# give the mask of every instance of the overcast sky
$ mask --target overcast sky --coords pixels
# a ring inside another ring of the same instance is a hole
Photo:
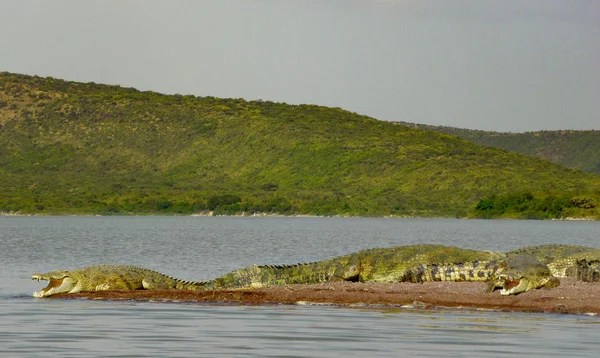
[[[339,107],[383,120],[402,121],[477,129],[517,132],[548,129],[600,129],[600,1],[584,0],[317,0],[313,1],[259,0],[170,1],[22,0],[0,0],[0,71],[5,71],[80,81],[113,84],[166,93],[268,100],[293,104],[307,103]]]

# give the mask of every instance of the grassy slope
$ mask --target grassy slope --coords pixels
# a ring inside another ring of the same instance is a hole
[[[308,105],[294,106],[276,103],[175,95],[170,96],[112,86],[76,83],[52,79],[2,73],[0,77],[0,174],[0,211],[18,211],[28,213],[94,213],[153,212],[190,213],[214,209],[218,212],[258,211],[288,213],[359,215],[405,215],[438,216],[465,215],[482,199],[514,192],[531,192],[540,197],[551,195],[584,195],[600,202],[600,178],[537,159],[473,144],[456,137],[375,120],[339,109]],[[583,210],[570,209],[569,215],[599,215],[596,207]]]
[[[546,131],[519,133],[505,133],[465,129],[450,127],[403,123],[411,127],[430,130],[455,135],[472,142],[478,144],[511,151],[531,156],[540,157],[558,164],[590,173],[600,174],[600,130],[572,130]]]

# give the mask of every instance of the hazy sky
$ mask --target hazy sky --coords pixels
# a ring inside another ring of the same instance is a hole
[[[0,0],[0,70],[80,81],[114,84],[159,92],[269,100],[293,104],[308,103],[339,107],[383,120],[401,121],[479,129],[517,132],[547,129],[600,129],[600,1],[594,0],[430,0],[263,0],[166,1],[26,0]]]

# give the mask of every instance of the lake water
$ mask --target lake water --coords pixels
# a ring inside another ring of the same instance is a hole
[[[274,356],[278,357],[455,356],[519,356],[598,357],[597,343],[600,339],[600,317],[573,315],[510,313],[481,311],[401,309],[396,307],[362,308],[281,305],[261,306],[212,305],[192,303],[114,302],[83,300],[32,299],[31,294],[46,284],[29,280],[30,274],[57,269],[71,269],[99,263],[120,263],[138,265],[188,280],[207,280],[237,268],[254,264],[277,264],[319,260],[367,248],[422,243],[438,243],[482,250],[511,250],[522,246],[553,243],[566,243],[600,247],[600,222],[506,221],[423,219],[192,217],[0,217],[0,357],[67,357],[100,356],[123,357]]]

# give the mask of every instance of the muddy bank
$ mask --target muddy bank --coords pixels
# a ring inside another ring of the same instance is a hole
[[[357,283],[341,282],[313,285],[291,285],[252,289],[205,291],[201,292],[185,291],[105,291],[86,293],[57,295],[53,298],[80,298],[107,300],[127,300],[173,302],[196,302],[206,304],[242,304],[251,305],[274,304],[329,304],[347,306],[361,306],[365,305],[382,306],[411,306],[423,308],[444,307],[511,311],[587,314],[600,314],[600,284],[579,282],[573,279],[563,279],[560,286],[556,288],[530,291],[516,296],[501,296],[499,292],[487,293],[485,283],[457,282],[439,282],[419,284],[411,283]]]

